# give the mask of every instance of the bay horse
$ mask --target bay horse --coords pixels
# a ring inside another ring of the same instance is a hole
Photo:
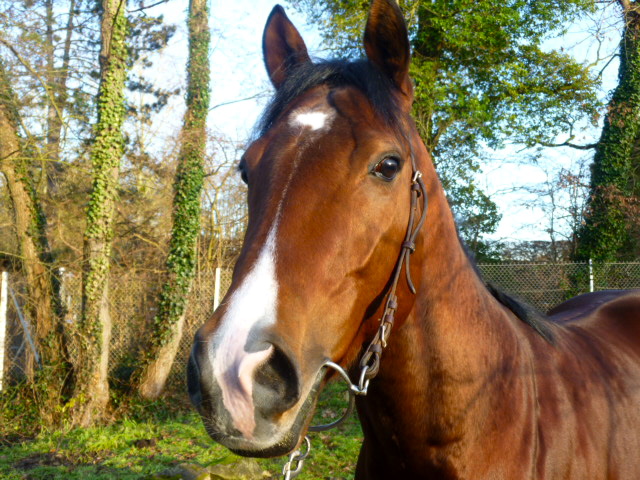
[[[431,159],[410,117],[414,89],[409,76],[410,46],[402,13],[393,0],[373,0],[364,35],[365,59],[358,61],[311,61],[302,37],[279,6],[272,9],[263,37],[264,61],[276,93],[258,125],[258,133],[239,163],[242,178],[248,183],[249,222],[231,286],[221,306],[196,334],[188,369],[189,393],[211,437],[240,455],[259,457],[283,455],[301,445],[319,392],[328,378],[327,361],[343,366],[362,391],[356,406],[365,436],[356,469],[356,479],[640,479],[640,293],[613,291],[582,295],[555,308],[547,317],[484,284],[458,237],[454,220]]]

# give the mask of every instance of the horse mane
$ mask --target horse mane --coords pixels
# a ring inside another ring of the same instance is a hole
[[[393,91],[395,87],[391,80],[373,65],[366,60],[351,61],[342,59],[336,59],[302,63],[291,72],[275,94],[265,109],[256,127],[257,133],[261,136],[267,132],[286,108],[294,99],[312,88],[323,85],[328,85],[332,88],[346,86],[351,86],[357,88],[367,97],[375,111],[394,129],[398,127],[399,117],[399,109],[394,99]]]
[[[554,336],[549,326],[550,321],[547,315],[543,313],[523,300],[504,292],[489,282],[485,281],[483,276],[475,261],[474,255],[464,243],[462,239],[458,235],[458,238],[475,272],[482,281],[487,289],[497,301],[507,308],[520,320],[529,326],[549,343],[554,345]]]
[[[532,328],[549,343],[554,344],[554,336],[548,324],[549,320],[546,315],[527,303],[521,300],[509,295],[498,289],[490,283],[484,282],[490,293],[503,305],[516,315],[516,317]]]

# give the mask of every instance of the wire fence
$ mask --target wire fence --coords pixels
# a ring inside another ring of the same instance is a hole
[[[586,263],[523,263],[501,264],[479,264],[479,269],[486,281],[544,311],[575,295],[593,290],[640,288],[640,263],[614,263],[590,266]],[[112,337],[110,347],[110,372],[115,381],[126,378],[131,372],[144,345],[144,334],[148,331],[156,312],[156,303],[161,285],[158,276],[124,274],[112,279],[110,290],[110,302],[112,322]],[[0,346],[0,358],[4,359],[0,368],[5,385],[23,375],[27,357],[33,354],[30,338],[29,320],[24,313],[27,300],[25,285],[17,275],[10,275],[5,303],[3,307],[6,311],[4,322],[0,311],[0,329],[4,329],[4,341]],[[223,297],[231,282],[231,270],[201,272],[196,277],[189,297],[183,335],[169,381],[170,386],[180,390],[184,389],[186,367],[193,337],[196,331],[213,313],[215,300]],[[80,277],[66,272],[63,276],[63,294],[67,309],[65,322],[70,332],[80,317],[81,288]]]

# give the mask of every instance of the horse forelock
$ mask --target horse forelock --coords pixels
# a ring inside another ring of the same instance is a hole
[[[328,60],[314,63],[309,62],[300,65],[295,68],[276,92],[264,111],[256,127],[254,136],[262,136],[271,128],[286,109],[296,98],[313,88],[323,85],[327,85],[331,88],[335,88],[351,86],[356,88],[364,94],[377,114],[393,129],[397,129],[402,118],[400,106],[398,105],[396,88],[391,80],[366,60],[351,61],[343,60]]]

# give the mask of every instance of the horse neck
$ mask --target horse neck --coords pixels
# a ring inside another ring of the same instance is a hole
[[[524,359],[519,351],[520,325],[490,293],[476,272],[457,236],[455,224],[443,190],[426,151],[421,143],[420,167],[425,177],[429,201],[427,221],[423,228],[422,239],[412,260],[415,283],[418,289],[412,309],[391,334],[388,349],[383,353],[380,374],[372,383],[372,397],[365,409],[375,416],[387,416],[387,428],[396,430],[396,438],[411,438],[411,431],[397,432],[402,429],[431,433],[435,442],[444,444],[466,432],[465,423],[474,421],[472,413],[485,414],[491,410],[492,398],[502,394],[503,384],[495,380],[496,372],[506,368],[519,368]],[[410,301],[411,295],[405,291],[399,302]]]

